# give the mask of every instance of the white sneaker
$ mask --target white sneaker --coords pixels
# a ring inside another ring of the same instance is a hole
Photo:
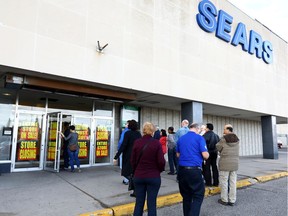
[[[80,167],[79,169],[78,167],[77,169],[80,174],[81,170]]]

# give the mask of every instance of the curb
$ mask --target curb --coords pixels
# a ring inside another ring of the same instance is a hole
[[[132,214],[134,210],[135,202],[131,203],[130,203],[109,208],[98,210],[97,211],[80,214],[79,216],[119,216],[130,215]],[[245,179],[237,181],[237,188],[241,188],[250,186],[257,183],[261,183],[280,178],[288,176],[288,172],[281,172],[279,173],[273,174],[265,176],[261,176],[253,178]],[[160,208],[165,206],[169,206],[183,202],[182,201],[182,197],[179,192],[178,193],[172,194],[158,197],[157,200],[157,208]],[[218,194],[221,192],[220,187],[206,187],[205,190],[205,197],[206,197]],[[147,206],[145,202],[144,211],[148,210],[147,209]]]

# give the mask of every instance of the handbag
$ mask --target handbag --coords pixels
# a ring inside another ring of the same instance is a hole
[[[128,189],[128,191],[133,190],[135,189],[134,180],[134,171],[130,174],[129,178]],[[143,147],[141,150],[139,157],[137,161],[137,163],[135,169],[135,171],[137,167],[144,151],[147,147],[150,142],[147,142]],[[152,140],[153,140],[153,138],[149,139]]]
[[[68,145],[69,150],[74,152],[75,151],[76,151],[78,147],[77,144],[70,144],[72,145]]]

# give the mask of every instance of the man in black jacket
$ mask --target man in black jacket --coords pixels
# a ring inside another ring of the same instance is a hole
[[[216,149],[216,145],[219,141],[220,140],[218,135],[213,132],[214,127],[213,124],[209,123],[207,123],[206,126],[206,131],[204,135],[203,136],[206,142],[206,146],[207,146],[210,157],[204,162],[203,167],[203,174],[205,179],[206,185],[207,186],[212,186],[211,169],[210,167],[212,167],[213,179],[213,186],[218,186],[219,184],[219,174],[217,166],[217,158],[218,154]]]

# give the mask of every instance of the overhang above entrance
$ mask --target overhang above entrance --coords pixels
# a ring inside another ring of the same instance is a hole
[[[28,76],[27,75],[23,77],[22,88],[28,88],[42,90],[50,90],[48,91],[67,93],[81,95],[99,97],[104,98],[108,98],[122,100],[126,100],[130,101],[136,99],[136,95],[137,94],[118,91],[91,86],[75,83],[56,80],[48,79],[46,79],[38,77]],[[13,79],[11,79],[11,75],[7,75],[8,78],[6,80],[6,85],[12,85],[13,83]]]

